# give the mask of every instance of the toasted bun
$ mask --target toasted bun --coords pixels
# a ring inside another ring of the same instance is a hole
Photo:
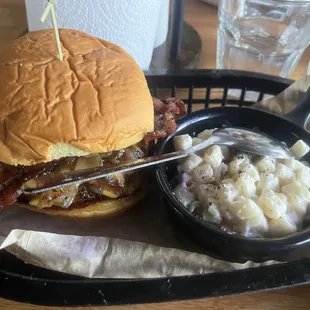
[[[58,60],[55,39],[52,29],[30,33],[14,41],[0,57],[0,161],[12,165],[22,164],[27,166],[69,156],[82,156],[92,153],[107,152],[122,149],[141,141],[145,133],[153,130],[154,117],[152,99],[143,73],[130,55],[115,44],[95,38],[77,30],[61,29],[60,36],[64,58],[63,62]],[[91,211],[95,214],[107,211]]]
[[[32,211],[54,216],[70,218],[84,219],[95,218],[101,219],[104,218],[109,218],[118,215],[122,213],[126,210],[134,206],[145,197],[148,192],[148,188],[143,188],[128,196],[117,199],[104,200],[85,207],[77,208],[70,208],[66,209],[58,208],[48,208],[40,209],[33,207],[29,205],[18,202],[13,205],[24,208]]]

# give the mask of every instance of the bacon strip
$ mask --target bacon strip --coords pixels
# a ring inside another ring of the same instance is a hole
[[[20,190],[24,182],[33,178],[47,174],[48,174],[55,168],[56,162],[50,163],[44,163],[29,167],[25,167],[21,166],[17,167],[13,167],[8,165],[3,165],[3,176],[2,181],[0,185],[0,207],[4,206],[11,205],[15,202],[20,194]]]
[[[164,138],[168,135],[172,134],[176,131],[177,127],[175,120],[185,115],[187,111],[186,107],[183,101],[175,98],[170,98],[166,99],[166,103],[164,103],[160,100],[156,98],[153,98],[154,110],[155,114],[154,123],[154,131],[147,133],[143,140],[146,145],[149,145],[151,141],[156,141],[157,139]]]

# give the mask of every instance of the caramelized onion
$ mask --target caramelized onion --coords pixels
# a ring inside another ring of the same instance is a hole
[[[68,186],[48,191],[38,195],[29,202],[29,204],[38,208],[38,209],[49,208],[53,206],[58,206],[64,208],[68,208],[73,202],[77,194],[78,190],[78,186],[76,185],[70,185],[72,186]]]

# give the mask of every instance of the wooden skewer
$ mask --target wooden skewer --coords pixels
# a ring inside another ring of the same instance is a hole
[[[60,60],[63,60],[63,56],[62,52],[60,39],[58,25],[57,27],[57,22],[54,5],[55,5],[56,1],[57,0],[48,0],[45,10],[40,19],[42,23],[44,23],[49,13],[51,13],[52,24],[53,26],[55,36],[56,44],[58,52],[58,56]]]
[[[43,23],[44,23],[47,17],[50,12],[51,9],[56,2],[55,0],[49,0],[47,4],[44,12],[41,17],[40,21]]]
[[[62,52],[60,39],[59,35],[59,31],[58,29],[56,17],[55,10],[54,6],[52,6],[51,10],[51,14],[52,22],[54,30],[56,42],[57,47],[58,51],[59,59],[62,60],[63,60],[63,56]]]

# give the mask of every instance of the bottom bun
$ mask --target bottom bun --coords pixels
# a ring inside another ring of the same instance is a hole
[[[28,204],[24,204],[19,202],[14,205],[27,209],[31,211],[42,213],[48,215],[70,218],[83,219],[106,218],[118,215],[135,205],[145,197],[148,191],[145,187],[128,196],[117,199],[111,199],[107,200],[97,201],[93,204],[83,207],[69,208],[65,209],[61,208],[49,208],[39,209]]]

